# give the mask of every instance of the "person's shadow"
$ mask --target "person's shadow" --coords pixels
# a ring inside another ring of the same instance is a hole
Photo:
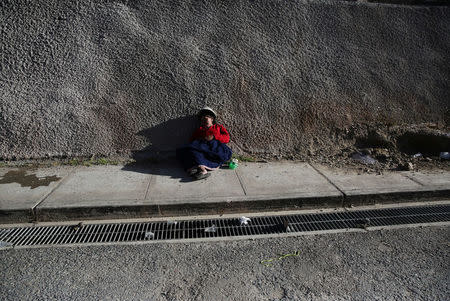
[[[140,150],[132,150],[132,157],[134,162],[127,164],[121,169],[135,172],[168,176],[172,178],[180,179],[180,182],[189,182],[193,180],[183,169],[177,160],[175,150],[180,147],[188,143],[192,134],[198,125],[198,120],[196,114],[169,120],[150,128],[139,131],[136,135],[145,137],[149,145]]]

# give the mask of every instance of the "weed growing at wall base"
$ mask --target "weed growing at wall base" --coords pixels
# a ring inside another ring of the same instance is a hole
[[[88,160],[78,159],[73,159],[69,160],[67,164],[73,166],[83,166],[102,165],[117,165],[118,163],[118,161],[112,160],[103,157],[96,159],[92,158]]]
[[[248,156],[241,155],[235,154],[233,154],[232,157],[232,159],[236,159],[241,162],[256,162],[257,160],[255,158]]]

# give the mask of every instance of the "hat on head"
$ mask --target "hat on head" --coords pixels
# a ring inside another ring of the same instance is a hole
[[[217,115],[215,111],[211,108],[207,106],[204,107],[199,111],[198,116],[200,118],[205,115],[211,115],[215,120],[217,116]]]

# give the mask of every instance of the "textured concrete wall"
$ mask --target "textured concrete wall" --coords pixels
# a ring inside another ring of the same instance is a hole
[[[110,1],[2,0],[0,4],[1,49],[0,92],[0,158],[127,153],[133,150],[169,150],[184,142],[194,126],[192,115],[205,104],[215,107],[220,115],[220,122],[231,131],[234,149],[251,152],[300,153],[341,143],[342,134],[353,124],[406,123],[444,120],[449,112],[450,86],[450,6],[408,6],[332,1],[224,1]]]

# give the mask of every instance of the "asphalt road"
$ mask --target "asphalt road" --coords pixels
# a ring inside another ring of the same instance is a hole
[[[249,240],[185,243],[162,243],[138,245],[124,245],[4,250],[0,252],[0,300],[7,300],[450,300],[450,255],[450,227],[426,227],[422,228],[388,230]],[[262,265],[261,261],[295,251],[300,251],[299,256],[290,256],[272,261],[270,266]]]

